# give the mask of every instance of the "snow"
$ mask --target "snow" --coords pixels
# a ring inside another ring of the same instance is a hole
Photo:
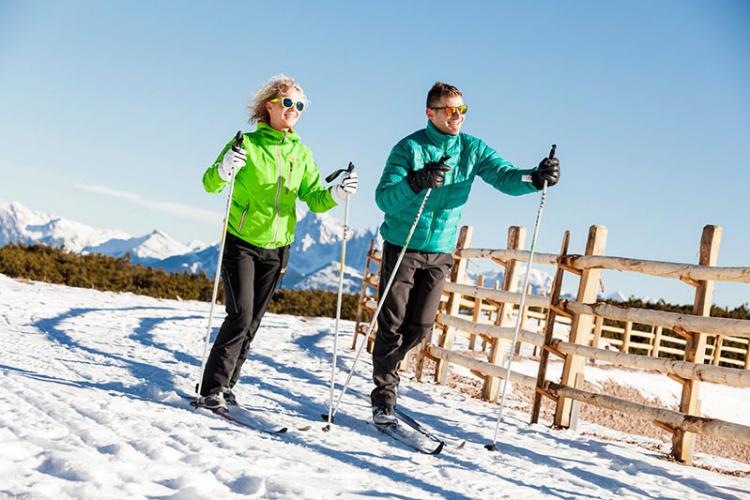
[[[363,355],[332,432],[323,433],[318,415],[326,411],[334,320],[267,314],[263,321],[237,392],[241,401],[251,402],[291,427],[283,437],[264,436],[188,407],[184,398],[191,393],[199,370],[208,308],[206,303],[168,300],[12,280],[0,274],[0,404],[0,497],[44,498],[366,498],[649,498],[750,498],[748,480],[660,460],[656,454],[631,444],[595,439],[583,433],[592,427],[584,423],[578,431],[553,431],[542,425],[527,426],[528,414],[508,410],[498,440],[499,452],[491,453],[482,448],[491,438],[497,407],[444,387],[403,378],[399,403],[434,431],[468,441],[464,448],[448,447],[436,458],[415,453],[378,432],[368,423],[371,362]],[[337,380],[342,383],[354,354],[342,346]],[[717,406],[739,406],[735,393],[717,397]],[[340,346],[350,343],[353,323],[344,321]],[[221,324],[221,314],[213,322],[214,330]],[[312,430],[297,430],[311,424]]]

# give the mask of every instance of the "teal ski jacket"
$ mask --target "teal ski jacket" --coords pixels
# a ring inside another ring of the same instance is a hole
[[[277,131],[261,121],[254,132],[244,134],[243,145],[247,155],[247,164],[237,172],[232,198],[227,231],[232,234],[256,246],[264,248],[276,248],[292,244],[296,223],[296,198],[305,202],[312,212],[324,212],[337,206],[330,193],[322,184],[319,170],[308,147],[302,144],[297,133]],[[219,193],[229,184],[219,176],[218,169],[226,153],[234,143],[232,139],[222,150],[217,159],[203,174],[203,186],[208,193]]]
[[[461,216],[473,182],[477,175],[497,190],[510,195],[517,196],[538,191],[531,182],[523,182],[521,176],[531,174],[535,169],[518,169],[480,139],[464,133],[449,135],[442,133],[429,121],[425,129],[419,130],[406,137],[394,146],[388,158],[375,195],[376,204],[386,214],[380,232],[385,240],[394,245],[403,246],[426,192],[415,194],[409,186],[406,176],[410,170],[419,170],[428,162],[439,161],[445,154],[451,158],[445,162],[452,169],[446,173],[444,187],[433,189],[420,217],[409,245],[408,249],[428,252],[449,253],[454,250]]]

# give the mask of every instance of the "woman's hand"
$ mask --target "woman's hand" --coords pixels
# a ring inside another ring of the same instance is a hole
[[[330,191],[333,199],[337,204],[341,204],[341,202],[345,201],[347,195],[352,196],[357,192],[358,186],[358,177],[356,171],[355,171],[345,173],[338,185],[332,187]]]
[[[225,181],[229,181],[233,173],[236,174],[247,162],[245,149],[239,148],[231,148],[226,152],[222,161],[218,168],[218,175]]]

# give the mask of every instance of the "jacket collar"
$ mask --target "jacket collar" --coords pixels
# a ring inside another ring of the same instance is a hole
[[[441,132],[428,120],[426,131],[427,138],[432,144],[446,152],[456,144],[459,138],[459,135],[444,134]]]
[[[256,132],[262,139],[265,142],[277,144],[283,142],[288,142],[295,143],[299,142],[299,135],[293,131],[280,131],[273,128],[265,122],[258,122]]]

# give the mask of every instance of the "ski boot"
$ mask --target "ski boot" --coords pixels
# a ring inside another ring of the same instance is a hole
[[[376,425],[381,426],[395,425],[399,422],[392,408],[385,406],[373,406],[372,409],[373,417],[373,421]]]

